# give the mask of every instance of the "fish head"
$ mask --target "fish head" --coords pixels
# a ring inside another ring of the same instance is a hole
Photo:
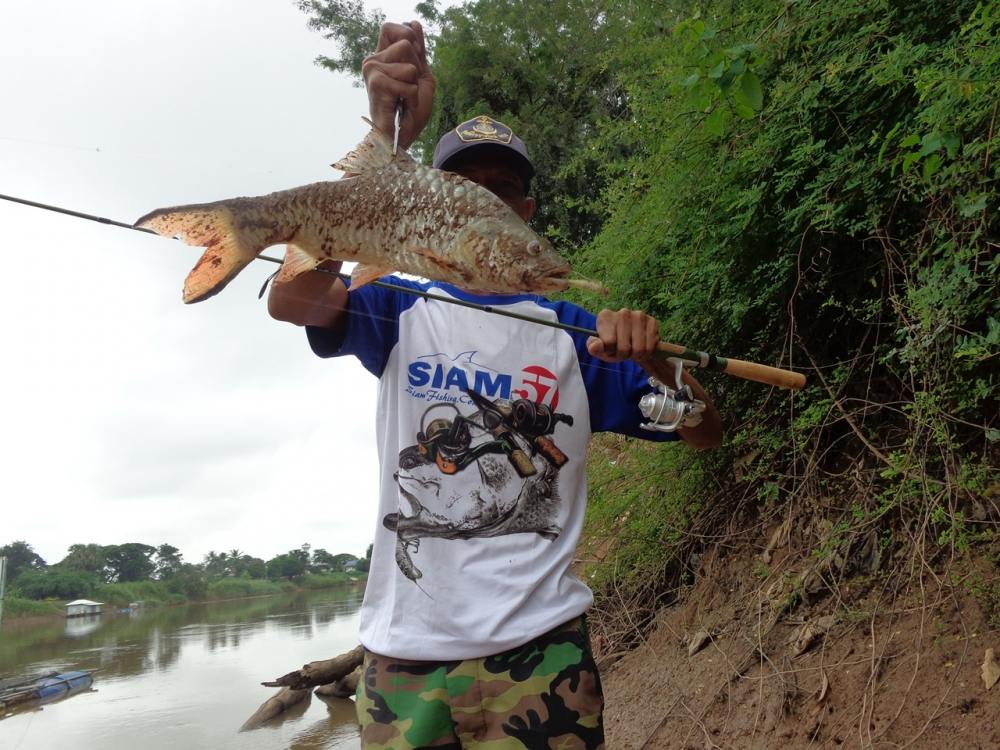
[[[502,292],[543,292],[559,291],[567,288],[567,278],[573,268],[554,249],[548,240],[538,235],[512,212],[509,218],[490,217],[474,219],[467,225],[462,235],[459,252],[468,268],[474,269],[472,278],[466,280],[468,286]]]

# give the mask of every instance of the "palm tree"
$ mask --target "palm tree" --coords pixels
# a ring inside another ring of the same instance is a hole
[[[236,576],[240,575],[243,571],[245,564],[244,558],[245,554],[242,550],[235,548],[229,551],[229,565],[227,566],[229,575]]]

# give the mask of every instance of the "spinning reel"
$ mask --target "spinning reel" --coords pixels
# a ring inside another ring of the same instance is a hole
[[[652,431],[671,432],[680,427],[693,427],[701,423],[706,404],[695,398],[691,387],[682,383],[681,377],[684,365],[682,359],[670,358],[667,360],[675,365],[675,388],[671,388],[655,378],[649,378],[649,385],[658,391],[644,395],[639,401],[639,408],[643,416],[652,421],[639,425],[642,429]]]

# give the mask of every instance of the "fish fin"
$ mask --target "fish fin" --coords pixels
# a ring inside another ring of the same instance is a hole
[[[310,255],[299,246],[292,243],[287,243],[284,260],[275,279],[275,283],[284,283],[290,281],[301,274],[312,270],[321,262]]]
[[[350,288],[352,291],[393,272],[392,267],[386,267],[374,265],[359,264],[352,270]]]
[[[399,150],[394,156],[392,138],[388,137],[376,128],[368,118],[362,118],[371,126],[371,130],[355,149],[331,166],[344,172],[357,175],[369,173],[388,165],[395,160],[406,162],[412,162],[412,157],[404,150]]]
[[[247,230],[238,228],[233,209],[228,200],[215,203],[182,206],[155,210],[138,219],[135,226],[152,230],[162,236],[177,237],[189,245],[207,247],[205,251],[185,280],[183,298],[184,303],[192,303],[204,300],[219,292],[248,264],[262,251],[273,243],[274,227],[254,228]]]

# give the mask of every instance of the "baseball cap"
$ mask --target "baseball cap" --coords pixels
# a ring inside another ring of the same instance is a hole
[[[490,150],[505,158],[510,159],[511,165],[522,177],[527,185],[534,172],[526,147],[522,140],[514,134],[510,128],[499,121],[487,115],[481,115],[462,123],[444,135],[438,142],[434,152],[432,166],[438,169],[447,169],[450,161],[460,154],[472,149]]]

